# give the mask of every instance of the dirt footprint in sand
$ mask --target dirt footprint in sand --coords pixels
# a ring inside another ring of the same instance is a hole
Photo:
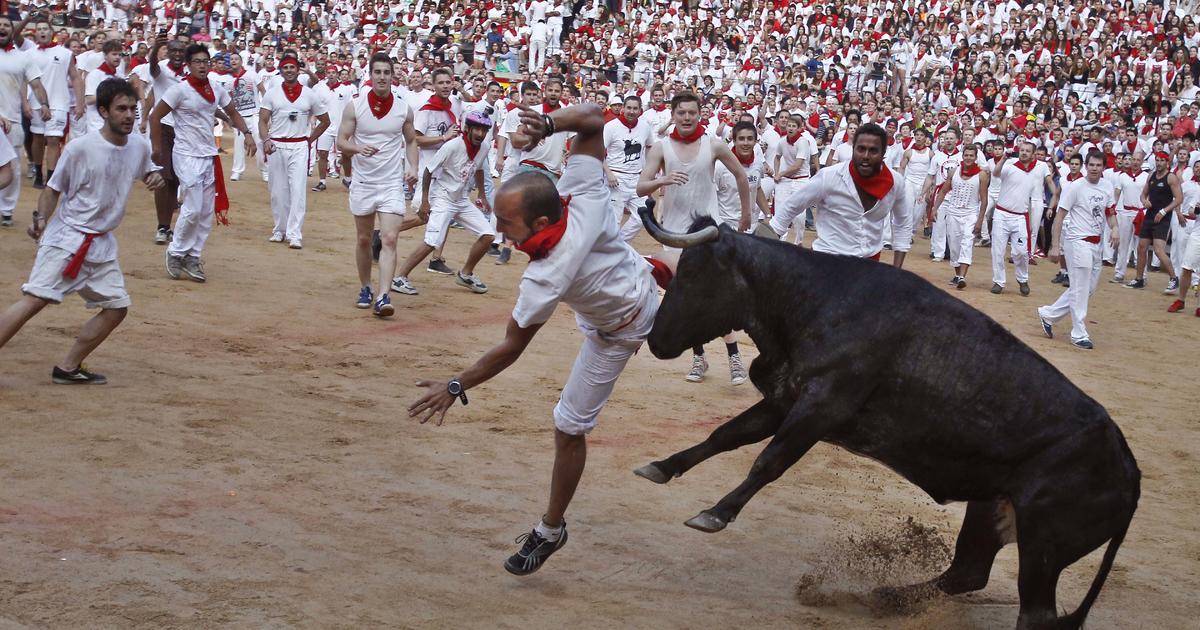
[[[817,607],[844,606],[865,606],[878,614],[918,612],[929,598],[927,593],[888,589],[887,597],[876,590],[887,585],[917,583],[935,576],[947,566],[951,558],[950,547],[935,528],[921,524],[909,517],[881,529],[869,530],[834,542],[821,552],[816,565],[799,579],[795,589],[796,598],[803,605]]]

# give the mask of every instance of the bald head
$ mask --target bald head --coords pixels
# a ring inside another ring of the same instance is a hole
[[[546,217],[551,224],[557,222],[561,216],[561,203],[557,188],[548,176],[538,172],[524,172],[516,175],[503,184],[497,192],[497,200],[502,195],[521,209],[526,224],[531,226],[538,217]]]

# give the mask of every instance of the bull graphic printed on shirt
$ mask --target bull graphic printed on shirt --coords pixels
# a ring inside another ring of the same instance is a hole
[[[634,163],[641,157],[644,145],[631,139],[625,139],[623,152],[624,156],[624,163]]]

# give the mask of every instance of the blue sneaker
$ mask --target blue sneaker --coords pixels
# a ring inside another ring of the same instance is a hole
[[[1077,341],[1072,341],[1072,345],[1077,348],[1082,349],[1090,350],[1094,348],[1093,344],[1090,340],[1086,339],[1082,339]]]
[[[1039,315],[1039,321],[1045,336],[1048,338],[1053,339],[1053,335],[1052,324]]]
[[[522,543],[522,548],[505,561],[504,567],[509,573],[519,576],[528,575],[538,570],[547,558],[563,546],[567,540],[565,522],[558,541],[550,541],[538,534],[536,529],[517,538],[516,542]]]
[[[394,308],[391,303],[389,295],[385,293],[374,303],[374,314],[378,317],[391,317],[394,313]]]
[[[355,306],[360,309],[364,309],[371,308],[373,300],[373,290],[368,286],[363,286],[361,289]]]

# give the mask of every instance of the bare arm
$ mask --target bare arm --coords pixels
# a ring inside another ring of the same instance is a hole
[[[458,378],[465,391],[491,379],[513,364],[522,354],[543,324],[535,324],[522,329],[516,321],[510,318],[506,330],[505,338],[481,357],[470,367],[461,373]],[[447,392],[448,381],[432,381],[422,380],[417,382],[417,386],[426,388],[426,393],[408,407],[410,417],[422,416],[421,423],[426,422],[436,416],[438,425],[442,424],[446,412],[456,399]]]
[[[988,196],[988,190],[990,186],[990,174],[986,171],[981,171],[979,175],[979,198],[980,200],[979,213],[974,231],[977,235],[981,232],[981,228],[984,221],[989,203]]]
[[[664,162],[661,143],[652,146],[647,156],[645,166],[639,177],[639,181],[635,191],[638,196],[648,196],[663,187],[669,185],[686,183],[688,176],[684,173],[666,173],[661,177],[655,177],[664,167]]]
[[[577,135],[572,139],[569,155],[587,155],[603,162],[606,155],[603,139],[604,117],[600,107],[592,103],[580,103],[580,104],[557,110],[549,115],[554,124],[555,132],[573,132]],[[542,114],[522,105],[519,116],[521,124],[513,139],[514,147],[518,148],[534,146],[545,137],[546,130]]]
[[[260,108],[259,121],[260,139],[261,137],[264,155],[271,155],[274,151],[274,143],[269,136],[269,132],[272,110],[265,108]]]
[[[1051,198],[1049,206],[1052,210],[1057,210],[1061,190],[1051,175],[1047,175],[1044,180],[1045,185],[1049,187],[1051,191]]]
[[[316,117],[318,122],[317,126],[312,130],[309,136],[309,143],[311,144],[315,143],[330,125],[329,117],[327,113],[322,113]]]
[[[172,107],[161,99],[150,114],[150,136],[152,144],[152,158],[154,162],[160,165],[163,163],[161,151],[162,145],[161,119],[172,111]]]
[[[741,217],[738,230],[744,232],[750,229],[751,219],[751,201],[748,179],[744,168],[732,152],[728,144],[721,142],[715,144],[715,158],[723,164],[734,176],[737,185],[741,209]]]
[[[77,68],[73,56],[68,67],[68,79],[75,96],[75,118],[81,118],[85,113],[84,82],[82,73]],[[149,107],[144,105],[143,110]]]
[[[361,152],[368,156],[374,154],[377,148],[360,145],[353,141],[357,123],[354,105],[352,100],[346,104],[338,130],[336,142],[337,149],[346,156],[352,156]],[[369,148],[376,149],[367,154],[364,150]],[[405,119],[406,127],[411,120]]]
[[[416,133],[412,122],[413,116],[410,108],[403,127],[403,132],[406,144],[406,180],[410,186],[415,185],[417,181],[417,171],[419,159],[419,152],[415,141]]]

